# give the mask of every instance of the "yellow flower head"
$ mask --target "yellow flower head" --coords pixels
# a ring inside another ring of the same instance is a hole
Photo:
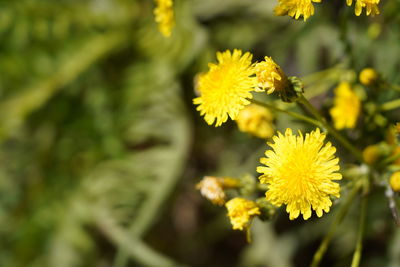
[[[337,129],[350,128],[354,128],[356,124],[360,111],[361,103],[359,98],[352,90],[349,83],[345,82],[341,82],[335,90],[335,94],[334,105],[330,110],[330,114],[333,119],[335,128]]]
[[[374,69],[370,68],[366,68],[362,70],[359,75],[359,79],[362,84],[368,86],[373,84],[377,81],[378,77],[378,74]]]
[[[288,80],[286,76],[279,66],[273,61],[271,57],[265,57],[265,61],[259,62],[255,66],[255,71],[257,79],[257,85],[256,89],[259,91],[266,91],[269,95],[275,91],[281,91],[285,89],[289,84]]]
[[[259,208],[255,202],[241,198],[233,198],[225,204],[228,211],[228,215],[234,230],[243,230],[247,228],[250,224],[252,218],[257,215],[260,215],[260,211]]]
[[[279,5],[277,6],[276,7],[274,11],[277,16],[281,16],[288,15],[296,19],[298,19],[302,15],[305,22],[310,16],[314,14],[314,7],[312,3],[313,2],[321,2],[321,0],[279,0]]]
[[[390,185],[393,190],[393,191],[400,192],[400,173],[399,171],[394,173],[393,173],[390,178]]]
[[[238,127],[240,131],[249,133],[260,138],[268,138],[272,136],[274,132],[273,124],[272,123],[274,118],[272,114],[269,109],[253,104],[247,106],[239,112],[239,114],[236,120]]]
[[[159,30],[165,37],[169,37],[171,34],[172,29],[175,23],[174,19],[173,2],[172,0],[155,0],[157,6],[154,10],[155,20],[159,25]]]
[[[332,202],[329,195],[340,197],[340,185],[332,180],[340,180],[342,175],[336,172],[340,169],[338,164],[339,160],[334,154],[336,150],[329,142],[324,145],[325,135],[317,128],[316,130],[306,134],[305,139],[299,130],[299,136],[293,135],[291,129],[287,129],[284,136],[278,131],[278,135],[273,137],[274,143],[267,143],[273,148],[265,152],[266,158],[261,158],[260,162],[267,166],[261,166],[257,168],[257,172],[264,174],[259,178],[261,183],[268,184],[268,190],[266,193],[266,199],[276,206],[287,205],[286,210],[289,214],[291,220],[297,218],[301,212],[305,221],[310,218],[312,213],[311,209],[315,210],[318,217],[323,216],[323,211],[329,212]]]
[[[362,12],[362,9],[365,8],[366,10],[366,14],[369,15],[373,16],[379,14],[380,12],[378,6],[380,0],[354,0],[356,1],[355,6],[355,14],[356,16],[360,16]],[[352,4],[352,0],[346,0],[348,6],[351,6]]]
[[[235,49],[232,54],[229,50],[222,52],[217,52],[218,64],[210,63],[208,72],[200,76],[198,82],[198,90],[201,96],[192,100],[194,104],[199,105],[197,109],[204,117],[207,123],[211,125],[216,121],[216,126],[222,125],[229,117],[234,120],[237,116],[240,110],[250,103],[249,99],[253,98],[251,93],[254,89],[256,79],[254,76],[254,69],[251,63],[252,55],[248,52],[242,55],[242,51]]]
[[[200,190],[201,195],[209,200],[214,204],[221,206],[225,203],[226,196],[223,189],[223,185],[221,179],[216,177],[209,176],[205,176],[196,186],[197,189]]]

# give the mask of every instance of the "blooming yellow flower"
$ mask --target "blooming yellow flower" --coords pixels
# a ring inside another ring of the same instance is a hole
[[[259,177],[261,183],[268,184],[268,190],[266,193],[266,199],[276,206],[287,205],[286,210],[289,214],[291,220],[297,218],[301,212],[305,221],[310,218],[312,213],[311,209],[315,210],[318,217],[323,216],[323,211],[329,212],[332,202],[329,195],[340,197],[340,185],[332,180],[340,180],[342,175],[336,172],[340,169],[338,164],[339,160],[334,154],[336,150],[329,142],[324,145],[325,135],[317,128],[316,130],[306,134],[305,139],[299,130],[299,136],[293,135],[292,129],[286,129],[285,136],[278,132],[278,135],[273,137],[274,143],[267,143],[273,148],[265,152],[266,158],[261,158],[260,162],[267,166],[261,166],[257,168],[257,172],[264,174]]]
[[[272,136],[274,132],[273,124],[272,123],[274,118],[273,115],[269,109],[254,104],[250,104],[240,111],[236,120],[236,122],[240,131],[249,133],[260,138],[268,138]]]
[[[363,8],[366,8],[366,14],[368,15],[372,15],[372,16],[376,15],[380,13],[378,6],[380,0],[354,0],[356,1],[355,6],[355,14],[356,16],[360,16]],[[348,6],[351,6],[353,1],[351,0],[346,0]]]
[[[271,57],[265,57],[265,61],[259,62],[255,65],[255,71],[257,79],[257,88],[256,86],[257,91],[266,91],[269,95],[275,91],[281,91],[285,89],[289,84],[288,80],[286,76],[279,66],[273,61]]]
[[[400,192],[400,173],[399,171],[394,173],[393,173],[390,178],[390,185],[393,190],[393,191]]]
[[[253,56],[248,52],[242,55],[242,51],[235,49],[232,54],[229,50],[222,52],[217,52],[218,64],[210,63],[208,72],[200,76],[198,82],[198,90],[201,96],[193,99],[193,104],[200,105],[196,108],[204,117],[207,123],[211,125],[216,122],[215,126],[219,126],[226,122],[229,117],[234,120],[237,116],[240,110],[250,103],[249,99],[253,98],[251,93],[254,89],[256,79],[254,76],[254,69],[251,62]]]
[[[321,0],[279,0],[279,5],[275,7],[274,13],[278,16],[288,15],[296,19],[298,19],[302,15],[305,22],[310,16],[314,14],[314,7],[312,3],[313,2],[321,2]]]
[[[169,37],[171,34],[172,29],[175,23],[174,19],[173,2],[172,0],[155,0],[156,4],[156,8],[154,10],[155,20],[159,25],[159,30],[165,37]]]
[[[337,129],[350,128],[354,128],[356,124],[360,111],[361,103],[359,98],[352,90],[349,83],[345,82],[341,82],[335,90],[334,106],[330,109],[330,113],[333,119],[335,128]]]
[[[360,72],[359,77],[360,82],[364,85],[368,85],[367,86],[374,84],[377,80],[378,78],[378,74],[374,69],[370,68],[365,68]]]
[[[260,211],[259,208],[255,202],[241,198],[233,198],[226,203],[226,207],[228,211],[228,215],[234,230],[243,230],[247,228],[250,224],[252,218],[257,215],[260,215]]]

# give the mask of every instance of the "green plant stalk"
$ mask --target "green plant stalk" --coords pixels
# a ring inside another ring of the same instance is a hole
[[[367,205],[368,195],[367,195],[362,198],[361,209],[360,219],[358,231],[357,236],[357,240],[355,252],[354,251],[351,267],[358,267],[359,265],[362,253],[362,243],[364,232],[366,215],[366,211]]]
[[[320,127],[322,126],[320,122],[311,118],[298,113],[278,108],[274,106],[257,100],[252,100],[254,99],[250,100],[253,104],[259,105],[273,110],[276,111],[284,113],[292,117],[297,119],[302,120],[309,123],[317,126]]]
[[[170,267],[184,267],[181,263],[176,262],[172,259],[154,250],[146,244],[141,240],[136,238],[132,238],[128,235],[127,231],[122,228],[115,223],[111,215],[102,211],[96,213],[96,224],[102,233],[109,238],[112,242],[120,247],[124,247],[126,253],[137,262],[145,266],[159,267],[157,266]]]
[[[361,162],[364,162],[362,154],[358,149],[351,144],[348,140],[332,127],[312,104],[302,95],[301,95],[297,103],[299,103],[305,107],[323,126],[330,134],[334,137],[348,150]]]
[[[397,100],[393,100],[385,103],[380,106],[380,110],[385,111],[387,111],[395,109],[400,108],[400,99],[395,99]]]
[[[379,165],[381,166],[385,166],[395,161],[400,158],[400,152],[399,154],[395,154],[390,156],[383,160],[381,164]]]
[[[314,254],[312,262],[310,266],[313,267],[318,267],[324,255],[333,236],[336,231],[338,226],[341,222],[347,213],[356,195],[361,186],[361,183],[356,183],[353,188],[345,202],[341,205],[339,210],[335,218],[328,231],[315,254]]]

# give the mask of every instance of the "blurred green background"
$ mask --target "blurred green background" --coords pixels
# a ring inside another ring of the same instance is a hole
[[[215,52],[235,48],[252,52],[257,60],[270,55],[290,75],[303,76],[310,96],[331,94],[330,90],[344,75],[354,79],[356,72],[367,66],[376,68],[390,83],[400,83],[400,0],[387,0],[380,4],[381,14],[375,18],[355,17],[353,7],[347,7],[344,0],[325,1],[316,5],[316,14],[306,22],[285,17],[275,17],[272,11],[277,2],[268,0],[174,0],[176,24],[171,38],[164,38],[158,31],[153,15],[154,2],[147,0],[0,0],[0,266],[48,266],[61,267],[84,266],[231,266],[254,267],[307,266],[336,210],[320,219],[289,221],[284,211],[269,223],[253,222],[253,243],[246,244],[244,233],[232,230],[224,209],[211,205],[196,192],[195,185],[204,175],[238,176],[247,173],[256,175],[255,168],[265,148],[265,141],[253,138],[238,131],[234,123],[230,122],[219,128],[209,127],[195,110],[191,100],[195,95],[193,83],[196,73],[207,70],[207,63],[215,60]],[[394,228],[383,193],[378,191],[371,200],[362,266],[400,266],[400,232]],[[358,211],[356,207],[342,224],[322,266],[348,266],[354,249]],[[305,129],[303,125],[278,115],[277,129],[288,127]],[[316,99],[320,105],[329,105],[331,100]],[[325,69],[332,69],[314,76],[310,74]]]

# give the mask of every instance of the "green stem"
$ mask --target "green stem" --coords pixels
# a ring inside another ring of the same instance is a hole
[[[395,154],[388,157],[381,162],[380,166],[385,166],[397,160],[398,159],[400,159],[400,153],[396,154]]]
[[[329,133],[333,136],[348,150],[361,162],[364,162],[362,154],[358,149],[351,144],[348,140],[332,127],[312,104],[302,95],[298,100],[298,103],[302,104],[323,126]]]
[[[256,104],[273,110],[284,113],[294,118],[305,121],[316,126],[321,127],[321,123],[311,118],[298,113],[292,112],[287,110],[281,109],[272,105],[256,100],[249,100],[254,104]]]
[[[354,185],[354,186],[348,197],[345,202],[341,205],[339,210],[335,218],[328,231],[315,254],[314,255],[312,262],[310,266],[315,267],[319,266],[321,260],[324,255],[333,236],[336,231],[338,226],[341,222],[347,213],[359,189],[360,189],[361,183],[358,183]]]
[[[166,267],[184,267],[184,265],[175,261],[167,256],[160,253],[154,250],[141,240],[139,239],[130,237],[127,231],[123,229],[117,225],[110,214],[106,214],[102,211],[97,213],[96,220],[96,224],[99,229],[109,240],[115,244],[120,247],[124,247],[126,253],[138,263],[144,266],[155,267],[161,266]]]
[[[397,100],[390,101],[385,103],[380,106],[380,109],[383,111],[387,111],[395,109],[400,108],[400,99],[395,99]]]
[[[366,211],[368,196],[367,195],[362,198],[361,209],[360,219],[358,231],[357,236],[357,240],[355,252],[354,251],[351,267],[358,267],[359,265],[362,253],[362,243],[365,225]]]

